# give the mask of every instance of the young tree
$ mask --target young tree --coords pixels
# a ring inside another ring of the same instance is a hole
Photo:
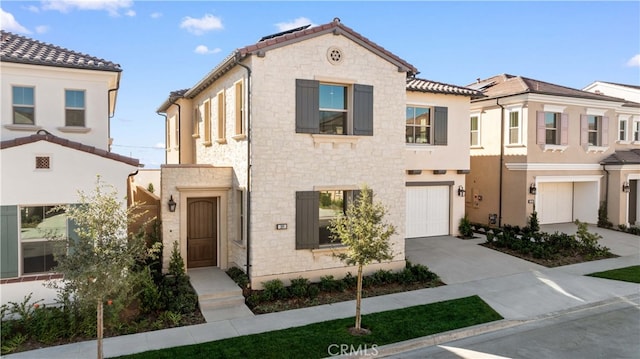
[[[347,251],[334,254],[348,265],[356,265],[358,269],[357,278],[356,311],[355,326],[353,330],[355,334],[369,333],[361,328],[361,307],[363,267],[375,261],[379,262],[392,259],[393,255],[389,240],[392,235],[396,233],[395,227],[391,224],[384,222],[384,217],[386,213],[386,209],[381,203],[373,201],[373,194],[367,185],[363,185],[359,193],[359,198],[356,198],[355,203],[349,204],[345,214],[339,216],[331,222],[329,228],[332,234],[333,241],[339,241],[347,247]]]
[[[139,276],[144,271],[135,271],[134,267],[137,261],[141,261],[154,254],[155,248],[147,249],[143,235],[131,235],[127,233],[127,224],[135,219],[131,209],[127,209],[124,203],[118,200],[117,192],[113,186],[103,184],[98,176],[94,194],[86,194],[79,190],[79,204],[63,206],[70,224],[76,227],[74,238],[51,238],[58,241],[59,249],[55,255],[57,265],[53,270],[64,275],[62,281],[49,284],[62,292],[70,293],[80,305],[96,305],[97,323],[98,359],[103,357],[102,345],[103,333],[103,306],[106,301],[126,297],[134,286]]]

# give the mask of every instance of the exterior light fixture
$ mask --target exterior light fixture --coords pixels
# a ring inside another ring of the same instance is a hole
[[[175,212],[176,208],[176,204],[177,205],[172,196],[171,194],[169,201],[168,202],[169,211],[171,212]]]
[[[458,190],[457,188],[457,193],[459,197],[463,197],[465,196],[465,192],[466,192],[462,185],[459,185]]]
[[[535,183],[531,183],[531,184],[529,188],[529,193],[533,195],[536,195],[537,191],[537,189],[535,185]]]
[[[622,192],[627,193],[631,192],[630,191],[630,186],[629,182],[627,182],[625,181],[622,185]]]

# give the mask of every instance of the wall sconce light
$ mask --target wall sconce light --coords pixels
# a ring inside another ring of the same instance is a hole
[[[529,188],[529,193],[533,195],[536,195],[537,191],[537,189],[534,183],[531,183],[530,187]]]
[[[627,193],[631,192],[630,191],[630,186],[629,182],[627,182],[625,181],[622,185],[622,192]]]
[[[177,205],[172,196],[171,194],[169,201],[168,202],[169,211],[171,212],[175,212],[176,208],[176,204]]]
[[[465,196],[465,192],[466,192],[462,185],[460,185],[457,190],[457,193],[459,197],[463,197]]]

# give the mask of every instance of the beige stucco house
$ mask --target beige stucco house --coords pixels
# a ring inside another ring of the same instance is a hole
[[[166,263],[174,241],[178,243],[187,268],[213,266],[225,269],[234,265],[247,271],[254,288],[273,278],[285,280],[302,276],[314,280],[326,275],[343,276],[352,270],[333,256],[341,247],[330,242],[327,227],[330,220],[356,199],[361,185],[367,184],[388,210],[386,220],[396,226],[398,232],[392,237],[393,260],[370,266],[369,270],[403,268],[405,264],[404,237],[457,233],[457,222],[464,212],[464,199],[456,194],[464,185],[464,174],[469,170],[467,137],[450,136],[458,128],[468,132],[468,100],[479,93],[473,90],[414,78],[417,71],[412,65],[335,20],[313,28],[307,26],[264,37],[255,44],[236,50],[190,89],[173,92],[157,111],[166,116],[167,164],[161,167],[162,224]],[[439,211],[437,222],[425,229],[418,216],[429,217]]]
[[[535,209],[541,224],[569,222],[576,220],[592,223],[598,222],[598,211],[602,203],[608,204],[608,219],[615,224],[635,224],[636,218],[627,208],[632,196],[637,199],[637,190],[632,194],[628,188],[640,175],[638,165],[610,164],[612,156],[633,154],[640,149],[640,142],[633,140],[637,132],[636,121],[640,121],[640,107],[636,104],[620,98],[578,90],[520,76],[501,74],[467,86],[482,92],[486,97],[471,101],[471,172],[466,179],[466,207],[469,218],[474,222],[495,224],[526,225],[527,218]]]

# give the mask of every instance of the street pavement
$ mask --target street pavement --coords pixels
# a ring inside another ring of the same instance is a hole
[[[616,248],[605,243],[620,257],[554,268],[546,268],[478,245],[484,238],[464,240],[449,236],[411,239],[406,240],[406,256],[411,262],[425,264],[448,284],[444,286],[363,299],[362,308],[363,314],[390,310],[476,295],[478,295],[505,319],[499,321],[387,346],[378,355],[394,355],[429,346],[440,345],[456,340],[524,326],[561,314],[617,302],[636,303],[640,294],[640,284],[583,276],[589,273],[640,264],[640,237],[604,229],[603,242],[614,243]],[[354,316],[354,300],[333,304],[246,317],[225,319],[204,324],[108,338],[104,339],[104,355],[110,357],[178,346],[195,344],[232,337],[300,326],[322,321]],[[87,341],[4,356],[8,359],[29,358],[90,358],[96,356],[96,341]],[[327,356],[334,354],[328,349]]]

